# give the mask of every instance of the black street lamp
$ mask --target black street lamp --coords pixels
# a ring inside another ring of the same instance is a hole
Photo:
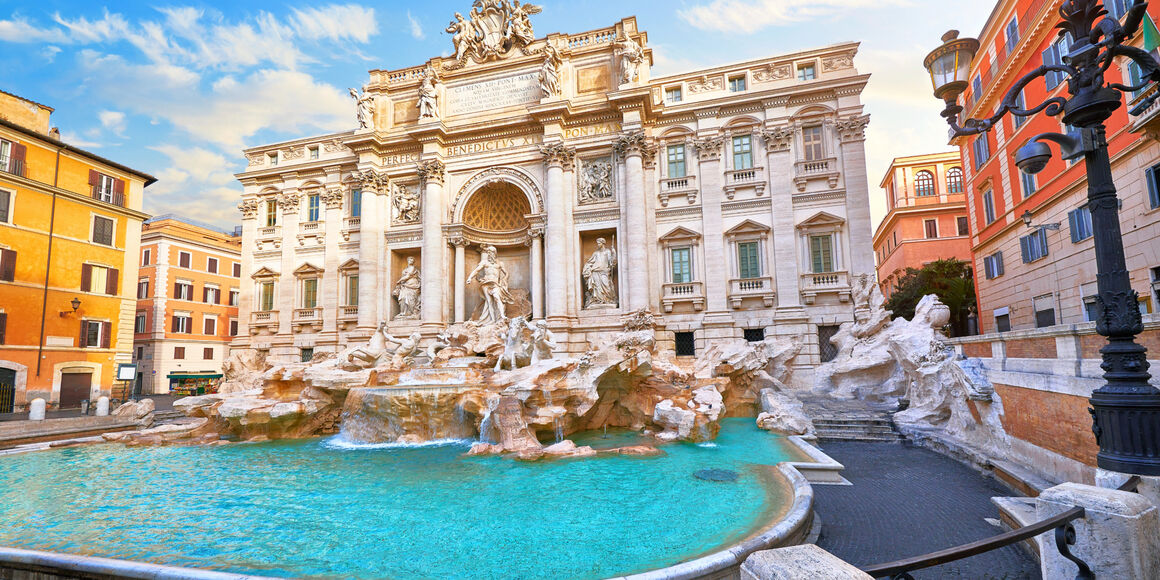
[[[1084,157],[1097,267],[1096,330],[1109,341],[1100,351],[1106,384],[1091,394],[1093,430],[1100,448],[1097,460],[1099,468],[1123,473],[1160,476],[1160,391],[1150,385],[1146,349],[1134,340],[1143,329],[1136,291],[1131,288],[1125,261],[1115,186],[1112,179],[1104,123],[1121,104],[1122,93],[1137,91],[1160,79],[1160,65],[1145,51],[1123,43],[1139,31],[1146,8],[1145,0],[1134,0],[1123,23],[1107,16],[1101,0],[1066,0],[1060,8],[1060,35],[1071,35],[1070,53],[1059,64],[1043,65],[1016,81],[993,116],[985,119],[967,119],[960,124],[957,97],[966,89],[970,62],[979,45],[974,39],[958,39],[956,30],[943,37],[944,44],[927,56],[923,65],[930,71],[936,96],[947,103],[942,114],[957,137],[987,133],[1006,113],[1025,118],[1041,112],[1052,117],[1062,113],[1064,123],[1079,129],[1069,135],[1053,133],[1037,135],[1017,151],[1014,159],[1021,172],[1036,173],[1043,169],[1052,153],[1045,141],[1057,142],[1065,159]],[[1067,96],[1054,96],[1030,109],[1018,102],[1021,91],[1032,81],[1051,73],[1061,75],[1067,79]],[[1136,86],[1105,82],[1104,75],[1116,57],[1125,57],[1137,63],[1145,80]],[[1136,115],[1154,103],[1160,92],[1153,92],[1131,112]]]

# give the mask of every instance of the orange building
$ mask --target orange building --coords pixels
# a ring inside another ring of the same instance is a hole
[[[972,262],[972,257],[964,188],[964,177],[958,152],[948,152],[895,158],[880,184],[886,196],[888,212],[876,230],[873,241],[876,258],[878,280],[884,295],[888,298],[907,268],[921,268],[925,263],[952,258]]]
[[[83,400],[112,395],[118,365],[131,363],[132,327],[135,298],[131,281],[136,279],[141,224],[148,216],[141,211],[145,187],[155,181],[153,177],[60,141],[58,132],[50,127],[51,108],[0,91],[0,411],[24,410],[32,399],[43,398],[52,407],[76,407]]]
[[[981,331],[985,333],[1092,321],[1096,290],[1096,269],[1084,163],[1061,160],[1057,147],[1045,170],[1033,176],[1019,172],[1013,161],[1014,152],[1038,133],[1071,131],[1059,117],[1040,113],[1027,119],[1006,115],[989,133],[952,140],[960,148],[964,164]],[[1106,124],[1112,172],[1121,204],[1119,215],[1131,283],[1140,295],[1140,310],[1146,314],[1155,311],[1160,295],[1160,142],[1160,106],[1154,105],[1137,117],[1128,113],[1144,95],[1125,95],[1128,104],[1117,109]],[[969,88],[960,98],[964,117],[990,117],[1016,81],[1044,63],[1057,64],[1069,53],[1070,38],[1055,28],[1063,0],[1002,0],[997,4],[979,36],[980,48],[970,66]],[[1027,85],[1019,99],[1030,109],[1052,97],[1067,96],[1067,83],[1062,74],[1050,74]],[[1131,43],[1155,54],[1160,39],[1153,20],[1160,15],[1160,2],[1147,5],[1148,17]],[[1133,62],[1118,57],[1105,74],[1105,81],[1135,85],[1141,73]],[[1123,19],[1130,0],[1105,0],[1110,17]]]
[[[238,308],[241,268],[241,237],[166,214],[146,222],[141,237],[140,272],[137,282],[137,307],[134,325],[135,337],[135,358],[142,393],[163,394],[171,391],[189,394],[205,388],[220,378],[229,343],[238,332]]]

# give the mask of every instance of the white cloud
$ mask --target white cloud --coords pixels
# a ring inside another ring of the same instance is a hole
[[[354,4],[333,5],[304,9],[293,9],[293,14],[289,20],[293,28],[299,37],[312,40],[329,40],[335,42],[353,41],[359,43],[367,43],[370,37],[378,33],[374,9]]]
[[[49,45],[40,50],[40,55],[49,63],[53,63],[57,54],[58,54],[63,50],[59,47],[54,45]]]
[[[828,16],[847,10],[863,10],[906,4],[908,0],[714,0],[708,4],[699,4],[678,12],[680,17],[696,28],[726,32],[752,33],[767,27],[795,24]]]
[[[126,126],[126,117],[123,112],[104,110],[98,113],[98,118],[103,127],[111,131],[115,134],[123,137]]]
[[[14,15],[8,20],[0,20],[0,41],[16,43],[59,42],[67,42],[67,36],[59,30],[38,28],[27,20],[18,15]]]
[[[83,138],[78,134],[66,130],[62,130],[60,140],[65,143],[78,147],[89,149],[96,149],[102,147],[104,144],[94,141],[90,141]]]
[[[424,32],[418,20],[412,16],[412,14],[408,11],[406,15],[409,23],[409,30],[411,35],[414,39],[421,40],[425,38]]]

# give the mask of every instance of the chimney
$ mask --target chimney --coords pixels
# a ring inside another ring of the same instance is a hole
[[[60,131],[58,127],[52,127],[49,132],[49,137],[59,141],[61,138]]]

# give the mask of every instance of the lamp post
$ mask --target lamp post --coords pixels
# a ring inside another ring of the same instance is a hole
[[[1145,348],[1134,341],[1143,328],[1135,291],[1131,287],[1125,261],[1115,187],[1112,179],[1104,123],[1121,104],[1122,93],[1139,90],[1160,79],[1160,65],[1145,51],[1123,43],[1138,33],[1146,8],[1145,0],[1135,0],[1122,23],[1107,16],[1101,0],[1066,0],[1059,9],[1061,34],[1071,34],[1072,45],[1060,64],[1043,65],[1016,81],[992,117],[958,121],[963,109],[956,100],[966,87],[970,61],[980,45],[974,39],[959,39],[955,30],[942,37],[945,43],[927,56],[923,64],[930,72],[936,96],[947,104],[941,114],[948,122],[955,137],[985,134],[1007,113],[1024,118],[1041,112],[1052,117],[1062,114],[1063,122],[1079,129],[1069,135],[1050,133],[1037,135],[1015,153],[1015,161],[1020,170],[1029,173],[1041,172],[1052,154],[1047,141],[1058,144],[1064,159],[1084,159],[1088,184],[1088,203],[1092,217],[1097,270],[1096,329],[1108,342],[1100,351],[1106,384],[1093,392],[1090,398],[1094,433],[1100,448],[1097,460],[1099,468],[1123,473],[1160,476],[1160,392],[1148,384],[1150,378]],[[1024,87],[1034,80],[1052,74],[1067,81],[1067,94],[1049,98],[1035,107],[1027,108],[1018,101]],[[1104,75],[1116,57],[1125,57],[1137,63],[1144,79],[1137,87],[1105,82]],[[1142,101],[1132,113],[1140,113],[1157,99],[1156,93]]]

